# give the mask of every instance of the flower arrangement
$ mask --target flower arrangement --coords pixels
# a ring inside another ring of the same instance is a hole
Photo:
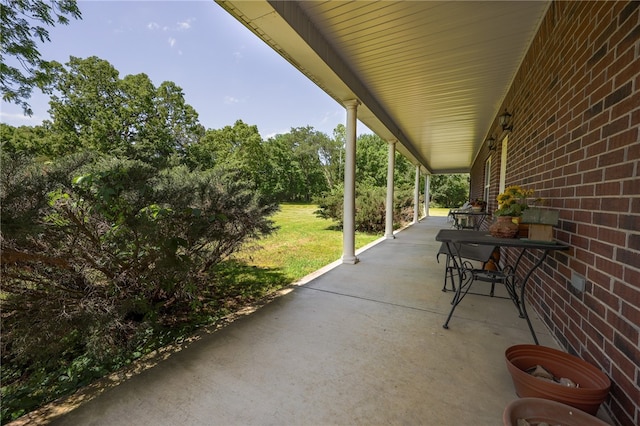
[[[504,192],[498,195],[497,199],[499,207],[494,213],[495,216],[510,216],[517,217],[521,216],[523,211],[529,208],[529,204],[528,199],[534,195],[534,189],[526,189],[518,185],[514,185],[506,188]],[[537,198],[531,202],[535,205],[543,199]]]
[[[484,200],[480,198],[476,198],[471,204],[475,207],[478,207],[483,210],[486,208],[486,204],[487,204]]]

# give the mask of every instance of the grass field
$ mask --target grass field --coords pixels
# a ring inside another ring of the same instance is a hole
[[[450,209],[448,208],[437,208],[431,207],[430,209],[429,207],[429,212],[430,216],[439,216],[446,217],[448,214]]]
[[[281,204],[281,210],[273,218],[276,224],[280,229],[274,234],[260,241],[255,245],[236,257],[254,267],[276,270],[292,282],[296,281],[316,270],[339,259],[342,254],[343,235],[341,230],[337,230],[333,221],[322,219],[315,216],[314,212],[319,207],[309,204]],[[378,239],[382,235],[356,233],[355,244],[357,249],[362,247]],[[430,208],[430,216],[447,216],[449,208]]]
[[[260,241],[237,257],[252,266],[278,270],[293,282],[324,266],[341,258],[343,239],[342,231],[334,228],[335,222],[316,217],[313,212],[319,208],[315,205],[303,204],[281,204],[281,210],[273,218],[279,229],[276,233]],[[356,233],[356,249],[380,238],[379,235]]]

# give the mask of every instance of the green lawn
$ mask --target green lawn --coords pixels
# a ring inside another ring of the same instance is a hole
[[[439,216],[446,217],[448,214],[450,209],[448,208],[437,208],[431,207],[430,206],[429,211],[430,216]]]
[[[247,247],[246,251],[236,257],[236,259],[245,261],[248,265],[266,269],[277,270],[292,282],[296,281],[316,270],[339,259],[342,254],[343,236],[342,231],[334,228],[335,222],[315,217],[314,212],[319,207],[309,204],[281,204],[281,210],[273,218],[276,224],[280,229],[274,234],[260,241],[254,247]],[[355,241],[357,250],[382,236],[357,232]],[[449,208],[430,208],[429,212],[431,216],[447,216]]]
[[[341,230],[336,229],[333,221],[322,219],[315,216],[313,212],[319,208],[315,205],[303,204],[281,204],[281,210],[273,218],[276,224],[280,229],[272,235],[262,240],[236,258],[243,260],[250,265],[260,268],[277,269],[289,279],[294,282],[314,271],[339,259],[342,254],[343,235]],[[356,233],[356,248],[359,248],[379,238],[379,235]]]

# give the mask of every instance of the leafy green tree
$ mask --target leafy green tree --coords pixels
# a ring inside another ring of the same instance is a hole
[[[356,181],[359,183],[366,183],[378,187],[386,187],[388,159],[388,143],[381,139],[378,135],[364,134],[358,137],[357,142],[356,165]],[[396,188],[414,187],[415,169],[407,159],[399,153],[395,152],[394,184]]]
[[[53,122],[52,127],[55,137],[59,142],[57,147],[59,156],[85,149],[100,152],[110,152],[125,156],[128,152],[126,135],[132,130],[120,118],[122,98],[119,85],[119,73],[111,64],[94,56],[86,59],[71,57],[66,70],[61,64],[56,64],[55,94],[51,96],[49,112]]]
[[[357,148],[356,155],[356,182],[359,184],[366,184],[377,187],[386,187],[388,156],[387,144],[376,135],[366,134],[358,136],[356,143]]]
[[[299,167],[302,182],[301,191],[298,195],[301,200],[308,202],[315,196],[323,192],[329,187],[325,174],[323,166],[323,159],[326,161],[330,160],[329,154],[331,145],[330,139],[324,133],[314,130],[311,126],[300,128],[292,128],[288,136],[288,141],[291,145],[293,149],[294,161]],[[323,153],[325,158],[320,158]]]
[[[277,135],[269,141],[266,146],[271,157],[271,163],[274,168],[279,179],[276,189],[280,200],[293,201],[309,201],[329,188],[320,152],[326,154],[331,143],[327,135],[308,126],[300,128],[292,128],[290,132],[286,134]],[[325,162],[329,157],[324,157]]]
[[[182,90],[172,82],[164,82],[156,89],[146,74],[129,75],[120,80],[117,70],[108,62],[94,56],[84,59],[71,57],[66,67],[56,64],[57,78],[54,87],[56,91],[51,97],[50,106],[54,144],[59,156],[85,149],[103,153],[109,153],[133,159],[138,159],[161,167],[182,161],[187,153],[188,147],[204,135],[204,128],[199,124],[197,112],[185,102]]]
[[[14,103],[21,106],[25,114],[33,115],[28,101],[35,86],[45,91],[52,80],[51,65],[48,61],[42,60],[36,44],[37,40],[41,42],[50,41],[49,34],[46,26],[65,25],[69,24],[69,18],[80,19],[81,15],[75,0],[46,1],[42,0],[1,0],[0,5],[0,17],[2,41],[0,45],[0,89],[4,101]],[[9,65],[8,57],[13,57],[17,63]]]
[[[396,188],[401,189],[409,189],[413,191],[415,183],[415,167],[408,159],[398,152],[395,153],[395,158],[394,181]]]
[[[167,146],[157,154],[167,153],[175,151],[182,158],[187,155],[188,147],[199,140],[204,134],[204,127],[199,124],[197,111],[185,102],[184,94],[181,88],[172,82],[164,81],[156,90],[152,111],[156,112],[156,119],[148,122],[154,126],[151,127],[157,129],[156,139],[164,141]],[[151,149],[151,152],[156,152],[158,149]]]
[[[449,208],[458,207],[468,201],[469,195],[469,187],[468,174],[449,174],[445,175],[431,175],[430,190],[433,203],[438,206]]]
[[[329,188],[331,188],[343,181],[344,162],[346,138],[346,129],[343,124],[339,124],[333,131],[333,138],[327,138],[323,140],[319,148],[319,156],[323,171]]]
[[[245,124],[242,120],[238,120],[234,124],[217,130],[211,129],[207,130],[202,138],[189,145],[187,156],[188,164],[193,168],[204,170],[214,168],[238,172],[243,178],[252,183],[252,187],[266,196],[272,196],[273,190],[271,183],[273,173],[268,154],[265,150],[265,144],[260,135],[257,126]]]
[[[294,201],[299,200],[298,196],[302,192],[303,180],[299,164],[295,161],[293,149],[288,142],[284,135],[278,135],[266,141],[265,148],[268,155],[271,166],[269,185],[275,198],[280,201]]]
[[[50,158],[53,153],[51,143],[51,132],[46,123],[38,126],[26,126],[14,127],[0,122],[0,137],[1,149],[6,152],[16,153],[20,153],[31,156],[39,156],[44,159]]]

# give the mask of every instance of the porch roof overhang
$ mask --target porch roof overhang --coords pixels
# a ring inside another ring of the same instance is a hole
[[[435,174],[468,172],[485,139],[491,135],[510,86],[549,6],[549,1],[270,1],[223,0],[216,2],[339,103],[359,99],[358,119],[381,138],[398,141],[397,149],[425,172]]]

